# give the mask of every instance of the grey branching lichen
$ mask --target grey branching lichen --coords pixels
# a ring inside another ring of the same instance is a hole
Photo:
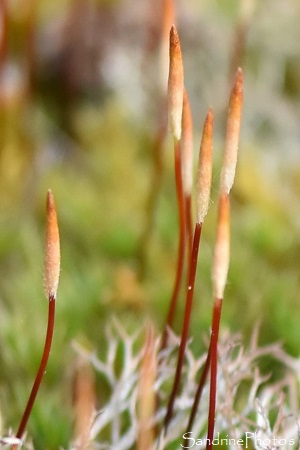
[[[244,348],[238,335],[223,334],[219,344],[219,365],[217,399],[216,431],[215,438],[221,440],[223,448],[250,448],[257,449],[298,448],[298,425],[295,405],[297,378],[297,362],[285,354],[279,344],[258,346],[258,334],[256,329],[248,347]],[[110,391],[108,400],[98,411],[94,411],[89,432],[89,436],[91,448],[100,449],[128,450],[137,444],[140,422],[138,403],[140,373],[144,352],[143,348],[136,348],[141,334],[128,335],[120,323],[114,320],[107,329],[107,351],[105,360],[100,360],[95,352],[89,352],[75,343],[76,351],[92,365],[97,374],[105,380]],[[209,400],[208,383],[205,387],[193,430],[186,430],[187,423],[197,387],[200,372],[205,362],[206,355],[195,356],[189,346],[187,350],[181,391],[175,403],[174,414],[163,444],[163,448],[171,448],[170,444],[200,449],[206,447],[207,407]],[[178,337],[170,333],[169,345],[157,358],[157,375],[153,384],[153,390],[159,406],[148,426],[154,429],[159,428],[164,418],[170,383],[174,372],[179,341]],[[262,375],[259,369],[261,359],[267,356],[283,365],[285,374],[279,381],[271,382],[268,375]],[[122,361],[121,368],[118,362],[120,347],[122,351]],[[156,439],[150,447],[154,449],[159,448]],[[156,352],[159,347],[159,339],[155,339]],[[73,449],[79,448],[74,444]]]

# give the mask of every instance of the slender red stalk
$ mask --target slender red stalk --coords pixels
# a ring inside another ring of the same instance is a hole
[[[213,446],[212,442],[214,434],[216,402],[217,384],[217,351],[222,301],[228,273],[230,254],[230,227],[229,194],[233,184],[235,176],[241,117],[243,98],[243,73],[240,67],[237,71],[234,85],[231,92],[226,132],[224,155],[223,165],[221,170],[220,191],[217,234],[214,257],[213,272],[214,303],[210,349],[211,368],[210,387],[210,395],[208,419],[207,445],[205,450],[211,450]]]
[[[207,213],[209,204],[211,182],[212,166],[212,149],[213,127],[213,110],[209,109],[204,125],[203,130],[199,154],[198,174],[197,185],[197,218],[196,222],[201,227]],[[165,347],[167,340],[167,326],[172,326],[181,281],[184,259],[186,232],[186,223],[187,219],[186,212],[186,207],[191,209],[189,204],[187,204],[187,197],[185,196],[182,177],[182,168],[181,155],[179,143],[175,141],[175,163],[176,183],[180,221],[180,227],[179,248],[177,264],[177,270],[174,289],[167,318],[167,324],[163,336],[161,349]],[[193,266],[193,250],[191,250],[191,256],[189,260],[189,266]],[[188,286],[190,286],[189,273],[194,269],[188,266]],[[185,175],[185,181],[188,179]],[[191,218],[191,210],[189,215]]]
[[[49,299],[48,320],[47,329],[43,353],[39,368],[23,415],[16,435],[17,438],[22,439],[26,426],[32,410],[33,405],[37,395],[47,364],[50,352],[52,341],[54,327],[55,311],[55,305],[56,301],[55,298],[50,296]],[[18,447],[18,445],[13,445],[11,450],[16,450]]]
[[[162,339],[161,350],[166,347],[168,334],[168,327],[172,327],[174,320],[175,313],[181,284],[184,264],[186,227],[185,222],[185,202],[183,190],[182,175],[182,167],[180,143],[174,139],[175,165],[175,170],[176,190],[178,207],[179,217],[179,235],[178,250],[176,272],[173,290],[166,320],[166,323]]]
[[[207,443],[206,450],[211,450],[213,446],[212,441],[213,441],[215,420],[216,399],[217,385],[217,356],[218,342],[220,321],[222,306],[222,299],[216,298],[214,302],[212,325],[210,348],[211,369],[210,388],[210,396],[209,407],[208,422]]]
[[[191,314],[196,272],[200,241],[202,229],[202,225],[208,209],[210,194],[212,163],[212,148],[213,126],[213,114],[211,108],[208,113],[204,124],[199,154],[197,189],[197,219],[194,233],[191,256],[188,268],[188,280],[185,309],[177,364],[173,387],[169,401],[163,429],[164,434],[166,435],[168,426],[172,417],[175,400],[179,388],[186,347],[188,336]]]
[[[241,69],[238,69],[234,86],[231,93],[225,144],[224,159],[221,175],[221,192],[219,200],[218,225],[213,268],[214,306],[213,313],[211,338],[208,353],[198,386],[190,416],[187,428],[187,433],[192,430],[193,425],[210,366],[211,366],[210,391],[210,396],[208,422],[207,449],[211,449],[214,432],[216,401],[217,379],[217,349],[223,296],[226,283],[229,263],[229,241],[230,237],[229,224],[229,195],[234,179],[237,157],[237,153],[240,124],[243,93],[243,75]],[[198,178],[199,185],[201,185],[206,176],[205,170]],[[207,197],[204,202],[202,197],[198,195],[198,201],[199,205],[203,205],[207,204]],[[203,188],[198,190],[206,191]],[[207,167],[206,164],[201,167]]]
[[[210,393],[209,406],[208,421],[207,444],[206,449],[211,450],[214,432],[217,388],[217,354],[219,331],[221,312],[229,265],[230,245],[230,232],[229,219],[230,215],[229,208],[229,196],[221,193],[219,200],[217,234],[214,254],[213,271],[214,305],[213,309],[212,328],[210,346],[211,372],[210,383]]]
[[[189,268],[187,292],[186,293],[186,302],[184,316],[184,320],[181,334],[181,338],[178,356],[176,371],[173,386],[168,405],[163,427],[163,432],[165,436],[167,433],[168,427],[173,414],[173,410],[176,396],[179,388],[185,353],[187,343],[192,307],[193,298],[198,256],[202,227],[202,223],[196,223],[195,227],[192,251],[192,260]]]
[[[47,214],[46,235],[45,258],[45,271],[44,282],[45,292],[48,299],[48,319],[47,330],[41,362],[24,412],[16,435],[17,439],[22,439],[30,415],[37,395],[39,390],[42,379],[45,372],[50,353],[53,335],[55,315],[55,310],[56,296],[60,271],[60,244],[56,210],[54,199],[52,192],[49,189],[47,196]],[[11,450],[16,450],[19,445],[14,444]]]

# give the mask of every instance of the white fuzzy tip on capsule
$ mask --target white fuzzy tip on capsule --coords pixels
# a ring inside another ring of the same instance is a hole
[[[230,98],[228,116],[226,134],[223,166],[221,172],[221,193],[229,194],[234,182],[237,161],[237,157],[241,120],[243,97],[243,73],[241,68],[238,68],[235,81]]]
[[[212,278],[213,280],[214,297],[218,299],[223,299],[225,287],[227,282],[227,278],[229,266],[230,254],[230,213],[229,196],[226,194],[221,194],[219,200],[217,234],[214,255]]]
[[[46,236],[45,257],[45,261],[44,284],[45,293],[48,299],[55,300],[56,298],[60,272],[60,246],[59,231],[58,227],[56,210],[54,200],[53,193],[49,189],[47,196],[47,213]]]
[[[199,154],[199,158],[197,180],[197,223],[203,223],[205,217],[208,211],[209,206],[211,186],[212,170],[212,159],[213,137],[213,112],[211,108],[209,110],[204,124]]]
[[[179,141],[181,137],[182,128],[181,128],[183,104],[184,80],[182,56],[179,37],[175,26],[173,25],[170,31],[169,63],[168,93],[168,101],[169,123],[170,129],[175,139]]]

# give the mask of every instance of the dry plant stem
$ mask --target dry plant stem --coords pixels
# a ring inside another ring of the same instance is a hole
[[[218,345],[219,329],[222,306],[222,299],[216,298],[214,302],[211,337],[210,346],[211,371],[210,384],[209,406],[208,421],[207,443],[206,450],[211,450],[213,446],[212,441],[213,441],[215,420],[216,399],[217,383],[217,355]]]
[[[75,400],[74,404],[75,408],[75,445],[78,450],[91,450],[92,447],[90,443],[90,430],[93,420],[95,408],[95,384],[94,373],[89,362],[81,360],[76,371],[74,387],[74,396]]]
[[[157,358],[155,342],[154,330],[152,326],[148,325],[146,332],[146,339],[143,357],[141,363],[140,376],[138,390],[138,404],[137,402],[138,421],[137,450],[147,450],[152,448],[157,432],[156,426],[153,423],[153,417],[155,410],[157,400],[154,388],[157,375]]]
[[[56,301],[54,297],[50,295],[49,299],[48,320],[46,336],[45,340],[44,349],[41,361],[34,383],[23,415],[16,435],[17,438],[22,439],[26,426],[32,410],[33,405],[37,396],[42,379],[45,372],[51,348],[54,327],[55,313],[55,305]],[[11,450],[16,450],[18,447],[18,445],[13,445]]]
[[[177,261],[175,280],[171,299],[167,316],[166,323],[162,339],[161,350],[165,348],[167,344],[168,328],[173,326],[174,318],[181,284],[184,264],[185,246],[186,227],[185,220],[185,199],[183,191],[182,174],[182,167],[180,143],[174,138],[175,166],[175,170],[176,190],[179,215],[179,237]]]
[[[167,408],[167,411],[163,427],[163,432],[165,436],[167,433],[168,427],[172,417],[175,400],[178,392],[180,383],[185,353],[188,337],[190,322],[194,290],[195,278],[197,267],[198,254],[202,228],[202,223],[196,223],[194,234],[192,252],[192,257],[189,269],[187,291],[183,325],[181,334],[181,338],[178,356],[176,371],[172,390]]]

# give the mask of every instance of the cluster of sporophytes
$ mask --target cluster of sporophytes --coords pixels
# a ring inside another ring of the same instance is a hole
[[[164,330],[160,336],[156,336],[153,325],[147,324],[144,347],[136,349],[136,343],[140,330],[133,336],[129,335],[117,321],[110,323],[107,330],[107,356],[104,361],[77,344],[76,349],[81,358],[76,385],[74,441],[69,448],[80,449],[97,448],[129,449],[135,446],[138,450],[191,447],[212,449],[215,444],[232,448],[277,448],[297,445],[297,424],[291,400],[285,401],[282,392],[292,390],[291,375],[274,384],[265,385],[266,377],[261,376],[257,367],[260,357],[271,355],[295,371],[297,364],[286,356],[278,345],[259,347],[255,331],[248,350],[244,350],[237,336],[224,335],[219,339],[220,320],[230,258],[230,194],[235,176],[243,97],[243,74],[241,68],[237,70],[230,96],[218,201],[218,214],[212,273],[213,287],[213,302],[211,331],[206,354],[195,358],[189,346],[189,330],[202,228],[209,208],[212,173],[213,125],[213,108],[209,109],[204,123],[200,147],[195,196],[196,211],[195,218],[192,210],[193,162],[193,129],[188,96],[184,82],[184,71],[179,37],[176,28],[172,25],[169,36],[169,55],[168,108],[169,126],[174,142],[175,177],[179,216],[178,256],[173,290]],[[60,268],[60,250],[58,226],[53,194],[49,191],[47,197],[47,220],[45,262],[45,290],[49,307],[47,331],[42,359],[18,429],[8,437],[0,439],[0,443],[15,450],[20,447],[31,448],[25,437],[26,428],[47,364],[53,335],[56,298]],[[99,412],[95,408],[94,372],[100,373],[107,383],[110,396]],[[177,307],[180,288],[185,283],[185,306],[180,337],[174,336],[172,329]],[[119,347],[122,347],[123,359],[121,369],[116,362]],[[242,404],[236,400],[242,388]],[[187,267],[187,281],[183,279],[184,267]]]

